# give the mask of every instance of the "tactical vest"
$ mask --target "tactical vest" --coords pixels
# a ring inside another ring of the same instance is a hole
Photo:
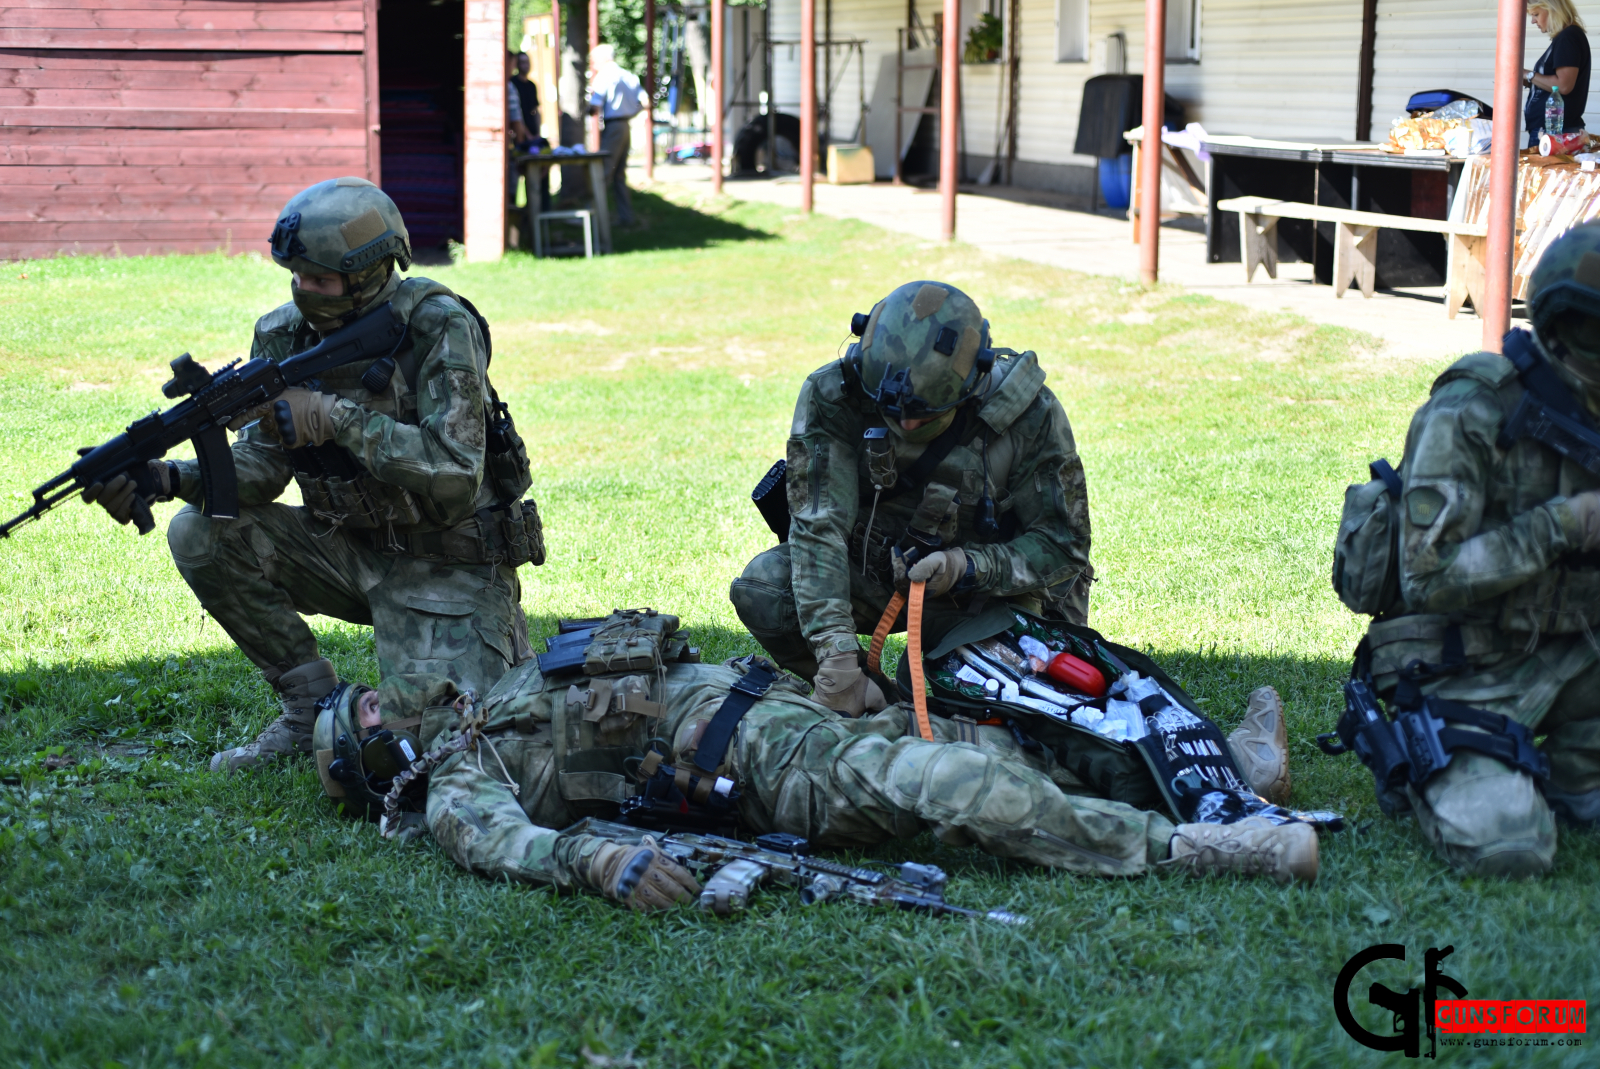
[[[619,610],[604,618],[561,621],[562,632],[546,641],[550,650],[510,670],[481,705],[482,731],[491,741],[508,733],[549,745],[549,767],[535,777],[553,789],[571,820],[591,815],[614,817],[622,805],[650,794],[652,776],[676,759],[684,770],[679,776],[695,808],[710,807],[714,786],[725,780],[731,794],[720,808],[729,823],[737,793],[731,791],[732,729],[758,695],[746,694],[743,703],[733,701],[743,680],[756,677],[758,669],[708,665],[666,674],[665,665],[699,664],[699,653],[672,615],[641,609]],[[423,717],[421,738],[432,747],[448,741],[461,727],[453,707],[431,708]],[[805,692],[796,681],[784,678],[759,691],[768,698],[804,701]],[[697,769],[702,749],[717,750],[708,770]],[[721,719],[728,730],[719,735],[711,727]]]
[[[474,562],[542,563],[544,555],[542,528],[534,502],[520,500],[532,483],[525,445],[486,376],[493,349],[487,323],[469,302],[434,280],[418,277],[402,280],[389,302],[409,329],[399,350],[391,357],[353,363],[324,374],[320,388],[412,426],[420,424],[417,393],[420,364],[439,342],[445,319],[431,330],[412,323],[421,303],[437,296],[454,300],[467,311],[485,352],[486,428],[485,477],[470,518],[448,516],[438,504],[382,480],[366,469],[352,452],[334,443],[286,450],[306,509],[332,524],[354,532],[372,532],[379,548]],[[292,328],[292,349],[301,349],[313,338],[291,304],[263,319],[268,331],[277,326],[272,317],[281,317],[282,328]]]
[[[888,586],[893,581],[891,549],[903,543],[912,531],[937,538],[942,546],[959,546],[1009,541],[1016,533],[1013,497],[1009,491],[1011,470],[1016,462],[1014,439],[1006,433],[1033,403],[1046,379],[1034,353],[996,350],[995,385],[980,404],[963,406],[948,431],[918,449],[895,438],[872,403],[860,397],[866,431],[857,455],[860,514],[850,540],[851,557],[869,577]],[[953,469],[957,474],[953,483],[932,478],[940,468],[948,479]]]
[[[1521,648],[1539,634],[1558,635],[1591,632],[1600,624],[1600,563],[1578,555],[1563,556],[1539,575],[1504,594],[1469,607],[1455,618],[1407,614],[1398,590],[1401,478],[1374,465],[1374,480],[1349,487],[1335,551],[1334,586],[1351,610],[1381,616],[1369,633],[1375,672],[1381,673],[1399,658],[1439,663],[1447,623],[1466,631],[1465,656],[1468,661],[1504,649]],[[1573,477],[1581,478],[1580,490],[1593,480],[1536,441],[1520,440],[1496,451],[1497,463],[1489,481],[1486,517],[1475,534],[1493,530],[1508,519],[1561,494],[1574,492]],[[1497,354],[1482,352],[1462,357],[1435,380],[1431,394],[1453,382],[1468,380],[1491,392],[1507,418],[1525,393],[1512,362]]]

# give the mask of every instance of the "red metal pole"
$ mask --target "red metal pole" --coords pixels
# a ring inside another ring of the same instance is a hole
[[[1500,353],[1503,334],[1509,329],[1512,299],[1519,140],[1519,120],[1522,111],[1521,86],[1526,12],[1524,0],[1499,0],[1494,91],[1494,113],[1488,203],[1488,228],[1485,269],[1485,307],[1478,310],[1483,322],[1483,349]]]
[[[800,9],[800,140],[799,144],[802,212],[809,213],[813,211],[813,186],[815,178],[816,108],[815,0],[801,0]]]
[[[600,44],[599,11],[598,0],[589,0],[588,9],[588,40],[589,62],[592,67],[594,49]],[[592,152],[598,152],[600,147],[601,116],[591,115],[588,121],[589,140],[588,149]]]
[[[702,103],[702,108],[710,107],[712,119],[712,182],[714,194],[721,194],[723,186],[723,162],[724,140],[723,107],[724,29],[724,6],[722,0],[711,0],[710,5],[711,14],[710,71],[709,83],[713,100]]]
[[[1142,139],[1140,155],[1139,241],[1140,245],[1140,279],[1147,285],[1157,282],[1159,270],[1160,180],[1163,153],[1161,135],[1164,119],[1164,79],[1166,0],[1146,0],[1146,35],[1143,77]]]
[[[654,34],[655,26],[655,0],[645,0],[646,57],[645,88],[648,101],[646,108],[647,149],[644,160],[645,176],[647,180],[653,180],[653,167],[655,147],[654,136],[655,73],[656,69],[655,42]]]
[[[956,220],[959,85],[960,0],[943,0],[940,125],[940,160],[939,181],[941,197],[941,234],[944,242],[955,240]]]

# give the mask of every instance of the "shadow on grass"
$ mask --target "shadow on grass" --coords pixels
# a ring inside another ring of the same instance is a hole
[[[613,212],[613,246],[616,254],[699,248],[731,242],[772,240],[776,235],[679,204],[652,193],[634,190],[632,194],[633,207],[640,222],[633,227],[617,226]],[[566,231],[557,230],[557,240],[566,240]]]

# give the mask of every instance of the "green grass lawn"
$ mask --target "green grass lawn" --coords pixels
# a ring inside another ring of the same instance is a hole
[[[1404,942],[1408,962],[1365,972],[1356,993],[1366,1023],[1365,984],[1420,985],[1425,947],[1455,945],[1444,969],[1481,998],[1588,998],[1600,990],[1593,917],[1600,902],[1600,841],[1565,830],[1554,874],[1537,884],[1458,879],[1409,826],[1381,818],[1362,767],[1320,755],[1311,737],[1331,728],[1359,623],[1333,597],[1327,575],[1343,489],[1379,454],[1397,460],[1408,418],[1442,365],[1388,360],[1367,337],[1188,295],[925,244],[859,224],[677,194],[637,198],[650,228],[621,235],[624,256],[427,269],[476,303],[495,326],[494,378],[528,440],[551,559],[523,573],[526,611],[540,636],[560,617],[646,604],[681,614],[712,658],[755,650],[725,598],[729,581],[771,540],[747,492],[782,450],[799,381],[842,349],[851,316],[906,280],[941,277],[968,289],[991,319],[997,344],[1036,350],[1073,424],[1088,476],[1098,576],[1090,623],[1117,640],[1149,650],[1230,730],[1251,688],[1273,682],[1288,703],[1297,804],[1344,810],[1352,828],[1323,840],[1321,881],[1309,890],[1239,880],[1098,880],[1053,874],[919,839],[872,855],[930,860],[950,870],[953,901],[1024,912],[1034,923],[1020,932],[845,905],[809,908],[780,890],[731,923],[687,910],[644,919],[601,901],[484,882],[461,872],[431,845],[398,850],[329,811],[307,764],[229,780],[204,770],[212,750],[250,739],[273,714],[269,691],[177,577],[159,533],[142,539],[74,500],[0,548],[0,1065],[816,1066],[1032,1066],[1317,1067],[1403,1063],[1355,1045],[1333,1019],[1332,979],[1349,955],[1375,942]],[[251,256],[58,260],[0,267],[0,508],[11,515],[74,455],[159,403],[167,362],[184,349],[209,362],[243,355],[253,318],[288,297],[285,273]],[[318,619],[323,647],[347,677],[377,682],[368,630]],[[1449,1050],[1440,1062],[1506,1066],[1595,1064],[1591,1050]]]

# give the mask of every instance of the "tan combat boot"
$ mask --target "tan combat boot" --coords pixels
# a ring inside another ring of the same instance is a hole
[[[216,753],[210,763],[210,771],[237,771],[273,760],[282,755],[311,752],[316,702],[337,687],[338,677],[331,663],[324,658],[288,670],[272,682],[281,697],[282,713],[250,744]]]
[[[1227,742],[1235,763],[1245,780],[1257,794],[1275,804],[1286,804],[1290,791],[1286,727],[1281,699],[1273,686],[1262,686],[1250,695],[1244,720],[1229,736]]]
[[[1315,881],[1319,864],[1318,836],[1314,828],[1304,823],[1278,825],[1262,817],[1251,817],[1232,824],[1185,824],[1178,827],[1171,841],[1171,857],[1161,865],[1186,868],[1196,875],[1231,873],[1268,876],[1281,884],[1297,881],[1309,884]]]

